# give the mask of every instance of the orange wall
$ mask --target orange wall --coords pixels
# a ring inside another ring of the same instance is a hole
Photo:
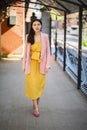
[[[23,21],[24,17],[23,19],[24,8],[18,7],[10,7],[16,10],[16,25],[8,25],[8,17],[7,19],[5,15],[4,18],[4,19],[1,25],[1,46],[2,54],[10,54],[14,52],[16,50],[15,54],[19,54],[19,53],[21,54],[22,53],[22,49],[21,50],[21,51],[18,49],[19,47],[22,48],[22,46],[23,42]],[[23,3],[18,3],[14,5],[17,5],[15,6],[21,5],[19,6],[23,6]]]

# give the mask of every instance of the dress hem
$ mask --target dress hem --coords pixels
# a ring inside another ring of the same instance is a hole
[[[32,98],[26,95],[25,94],[26,97],[32,100],[35,100],[41,97],[42,96],[35,97],[37,98]]]

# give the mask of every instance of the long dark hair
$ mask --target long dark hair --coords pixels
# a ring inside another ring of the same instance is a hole
[[[33,23],[36,21],[40,22],[41,26],[42,25],[42,21],[39,19],[34,19],[33,21],[32,19],[30,31],[27,38],[27,42],[31,44],[33,44],[35,42],[34,39],[35,32],[32,27]]]

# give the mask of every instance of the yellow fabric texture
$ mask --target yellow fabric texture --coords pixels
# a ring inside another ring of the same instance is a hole
[[[39,43],[33,43],[35,44],[31,45],[31,49],[30,53],[31,51],[31,56],[30,69],[30,73],[25,75],[27,76],[25,77],[26,79],[26,96],[31,99],[34,100],[38,98],[42,95],[44,89],[45,83],[45,74],[41,74],[40,71],[40,65],[41,59],[40,61],[41,49],[41,42],[37,42]]]

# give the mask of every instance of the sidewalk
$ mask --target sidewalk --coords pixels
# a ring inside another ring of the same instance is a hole
[[[76,86],[66,73],[63,72],[62,69],[56,62],[52,61],[51,69],[47,75],[47,79],[45,89],[43,94],[41,98],[40,106],[40,110],[41,116],[38,118],[33,117],[32,114],[32,101],[25,97],[25,88],[24,75],[21,68],[22,68],[22,62],[20,61],[0,61],[0,130],[87,130],[87,98],[80,92],[81,91],[76,89]]]

